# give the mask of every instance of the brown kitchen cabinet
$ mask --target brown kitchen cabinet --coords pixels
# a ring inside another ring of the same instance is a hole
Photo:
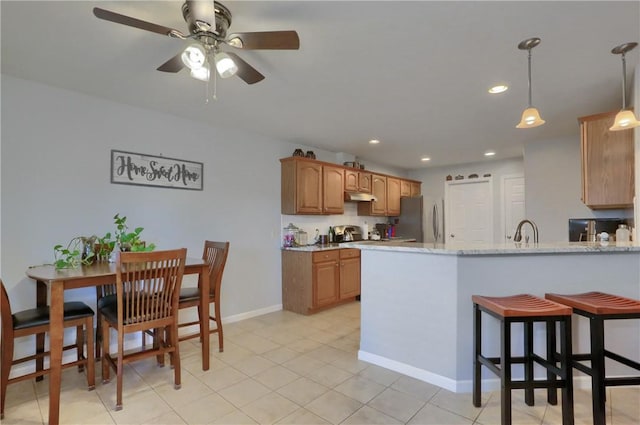
[[[344,169],[344,190],[350,192],[372,193],[371,192],[372,173],[368,172],[364,172],[353,169]]]
[[[387,177],[382,175],[372,174],[372,193],[377,199],[377,201],[365,202],[358,202],[358,216],[387,216]]]
[[[422,183],[408,180],[401,180],[400,185],[401,183],[400,196],[403,197],[416,197],[421,195],[421,184]]]
[[[421,183],[419,182],[410,181],[410,197],[417,197],[421,195]]]
[[[282,289],[283,309],[301,314],[308,314],[346,302],[354,301],[360,293],[360,250],[352,248],[347,248],[314,252],[290,250],[282,250]]]
[[[387,180],[387,199],[386,216],[400,216],[400,208],[401,186],[401,180],[396,178],[388,177]]]
[[[343,181],[344,177],[342,168],[325,164],[314,160],[296,157],[281,159],[281,214],[343,214],[344,208]]]
[[[617,111],[613,111],[579,118],[581,137],[582,171],[582,200],[590,209],[632,208],[634,193],[634,130],[613,131],[609,130],[613,123]]]

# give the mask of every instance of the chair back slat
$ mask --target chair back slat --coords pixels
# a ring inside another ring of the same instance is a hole
[[[202,258],[206,261],[209,267],[210,298],[215,298],[216,295],[219,294],[224,270],[228,255],[230,243],[226,242],[205,241],[203,256]]]
[[[147,252],[124,252],[119,254],[117,263],[116,288],[118,300],[118,307],[119,323],[126,325],[138,324],[144,322],[155,321],[170,318],[177,309],[179,292],[183,274],[186,255],[186,248],[174,250]]]

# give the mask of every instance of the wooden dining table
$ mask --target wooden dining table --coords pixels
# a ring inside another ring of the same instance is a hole
[[[64,293],[65,289],[72,289],[114,284],[116,280],[116,263],[97,262],[93,264],[72,269],[56,270],[53,265],[44,265],[31,267],[26,271],[26,275],[37,282],[37,307],[47,306],[47,288],[50,288],[50,329],[49,333],[50,345],[49,401],[49,425],[55,425],[59,424],[63,337],[63,315]],[[200,278],[200,286],[201,294],[208,294],[210,284],[209,279],[208,266],[205,260],[198,258],[187,258],[185,263],[184,274],[198,274]],[[202,340],[202,367],[205,371],[209,369],[209,325],[208,314],[202,314],[200,323]],[[201,309],[205,312],[209,310],[209,296],[201,296]],[[44,335],[39,335],[36,340],[37,350],[42,351],[44,347]],[[36,367],[41,369],[44,365],[40,362]],[[86,349],[94,349],[93,346]]]

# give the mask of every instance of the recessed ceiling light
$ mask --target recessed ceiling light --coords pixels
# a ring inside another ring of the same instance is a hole
[[[488,151],[484,153],[484,156],[491,157],[489,156],[493,156],[497,153],[493,151]]]
[[[376,139],[373,139],[369,141],[369,144],[379,144],[380,142],[380,141]]]
[[[430,161],[432,159],[429,157],[423,157],[422,156],[421,161],[426,162]]]
[[[506,85],[497,85],[493,87],[492,87],[487,91],[492,94],[497,94],[502,93],[508,90],[508,86]]]

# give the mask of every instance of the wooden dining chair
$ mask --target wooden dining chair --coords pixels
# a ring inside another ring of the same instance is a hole
[[[17,364],[44,358],[50,354],[48,351],[14,359],[14,342],[16,338],[49,332],[50,326],[49,307],[41,307],[12,313],[9,298],[2,280],[0,279],[1,294],[0,299],[1,328],[0,343],[1,348],[0,395],[0,418],[4,418],[6,392],[8,384],[14,383],[42,376],[49,373],[48,368],[15,377],[9,378],[12,366]],[[83,372],[85,364],[87,369],[87,383],[89,390],[95,389],[95,381],[93,341],[93,322],[94,312],[89,306],[82,302],[65,302],[64,307],[64,327],[76,327],[76,339],[74,344],[64,346],[63,350],[75,349],[77,353],[77,360],[62,364],[63,368],[78,366],[79,372]],[[84,336],[86,332],[87,346],[86,357],[84,353]]]
[[[106,303],[101,309],[102,345],[102,371],[103,383],[109,383],[111,367],[115,370],[117,377],[117,390],[116,410],[122,410],[123,365],[145,357],[156,356],[164,357],[164,353],[169,353],[174,371],[174,388],[179,389],[181,385],[181,379],[177,324],[178,298],[183,275],[187,249],[183,249],[146,252],[120,252],[117,257],[116,266],[116,296],[114,302]],[[139,351],[124,353],[124,335],[130,333],[157,329],[153,348],[142,347]],[[111,355],[109,350],[110,340],[110,329],[117,330],[117,353]]]
[[[230,242],[216,242],[207,240],[204,244],[203,259],[208,263],[210,290],[207,295],[209,304],[214,303],[214,315],[212,316],[209,310],[205,313],[211,321],[215,322],[216,327],[210,330],[210,333],[218,333],[219,351],[223,353],[223,330],[220,309],[220,294],[222,278],[229,250]],[[200,308],[200,279],[197,287],[182,288],[180,292],[179,303],[179,309],[198,307],[198,321],[193,321],[179,324],[179,327],[184,327],[198,325],[202,319],[203,313]],[[180,337],[180,341],[198,337],[202,340],[201,331],[186,335]]]

